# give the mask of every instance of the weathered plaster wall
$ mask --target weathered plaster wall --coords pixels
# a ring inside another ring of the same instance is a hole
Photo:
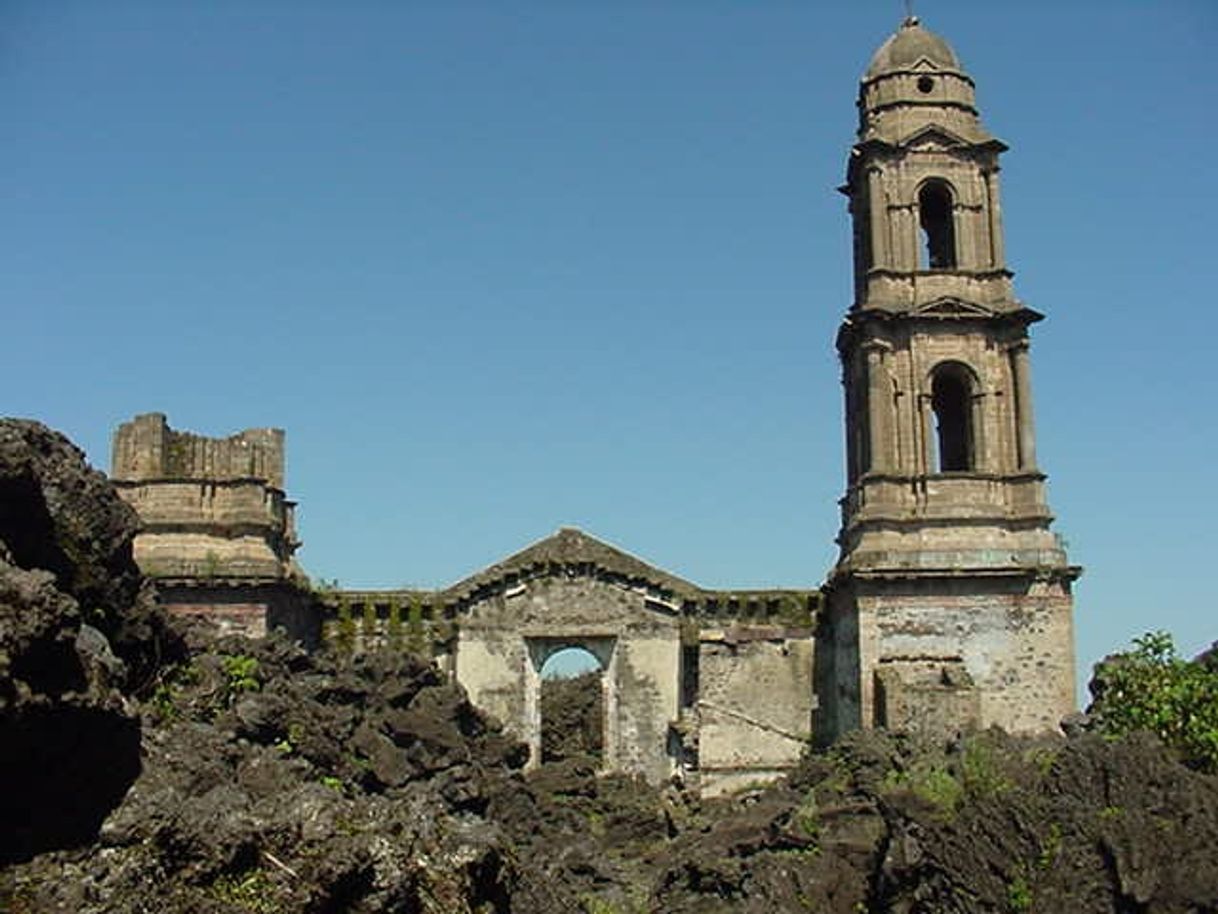
[[[623,636],[617,644],[616,697],[617,731],[616,759],[620,770],[640,772],[653,781],[671,776],[677,763],[670,750],[669,731],[678,716],[680,639],[675,626],[651,636],[641,633]]]
[[[813,627],[819,595],[811,591],[707,592],[678,601],[650,584],[581,561],[539,565],[531,560],[492,567],[492,573],[476,575],[479,589],[471,592],[464,583],[443,592],[403,591],[343,591],[326,595],[325,637],[341,650],[357,653],[376,649],[426,651],[467,690],[473,703],[497,718],[538,753],[541,743],[541,673],[549,657],[566,647],[581,646],[598,658],[602,670],[604,769],[640,773],[655,783],[679,773],[710,794],[772,778],[794,767],[809,738],[813,704]]]
[[[459,631],[454,666],[456,679],[466,690],[473,704],[495,717],[523,740],[527,728],[525,709],[525,682],[529,660],[527,646],[523,638],[507,632],[463,627]]]
[[[696,706],[698,726],[700,785],[703,794],[710,796],[781,776],[794,766],[811,739],[813,703],[813,646],[809,631],[760,626],[750,628],[708,629],[701,632],[699,650],[699,690]]]

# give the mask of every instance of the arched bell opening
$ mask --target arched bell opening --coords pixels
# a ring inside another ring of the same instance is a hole
[[[919,191],[918,200],[919,221],[922,241],[919,265],[922,270],[948,270],[957,268],[957,255],[955,234],[953,194],[951,188],[943,181],[936,179],[925,183]]]
[[[959,363],[946,363],[933,370],[931,385],[931,403],[935,426],[935,440],[933,472],[939,473],[972,471],[976,469],[976,438],[973,413],[975,383],[971,370]]]

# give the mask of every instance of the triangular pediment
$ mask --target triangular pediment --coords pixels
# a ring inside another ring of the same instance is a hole
[[[979,304],[953,297],[945,296],[919,306],[913,309],[909,314],[919,317],[946,318],[990,318],[998,316],[998,312]]]
[[[963,147],[970,147],[976,144],[937,124],[931,124],[923,127],[912,133],[901,141],[900,145],[908,148],[931,149],[949,149]]]
[[[702,593],[701,588],[575,528],[565,527],[551,535],[451,586],[445,593],[448,598],[460,600],[482,591],[506,585],[515,580],[546,574],[562,574],[570,576],[588,576],[611,575],[655,590],[681,596],[692,596]]]

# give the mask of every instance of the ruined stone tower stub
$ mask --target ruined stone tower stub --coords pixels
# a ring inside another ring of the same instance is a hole
[[[854,300],[837,338],[845,397],[847,469],[839,536],[840,556],[827,585],[828,600],[817,651],[822,713],[817,725],[822,741],[858,725],[1000,725],[1014,731],[1052,730],[1073,705],[1072,581],[1078,576],[1054,534],[1034,442],[1028,328],[1043,317],[1016,299],[1004,253],[999,196],[999,156],[1008,148],[984,128],[976,106],[974,84],[950,46],[911,17],[877,50],[860,84],[858,138],[851,151],[844,187],[854,230]]]
[[[121,425],[114,434],[111,475],[120,496],[136,509],[143,526],[134,543],[134,554],[144,573],[157,581],[161,602],[180,615],[205,617],[223,629],[257,636],[278,625],[308,644],[317,642],[317,624],[295,582],[300,576],[293,557],[297,547],[293,503],[284,494],[284,432],[276,428],[249,429],[225,438],[213,438],[172,429],[162,413],[147,413]]]

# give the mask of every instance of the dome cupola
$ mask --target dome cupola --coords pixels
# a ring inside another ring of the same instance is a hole
[[[876,51],[861,81],[859,97],[859,136],[861,140],[879,139],[889,143],[900,144],[929,125],[936,124],[968,143],[979,143],[991,140],[979,121],[973,80],[963,69],[959,59],[947,41],[922,26],[916,17],[909,17]]]
[[[921,65],[941,70],[961,71],[959,60],[948,43],[941,37],[922,27],[916,16],[905,19],[899,30],[885,41],[874,55],[864,77],[864,82],[891,73],[915,70]]]

